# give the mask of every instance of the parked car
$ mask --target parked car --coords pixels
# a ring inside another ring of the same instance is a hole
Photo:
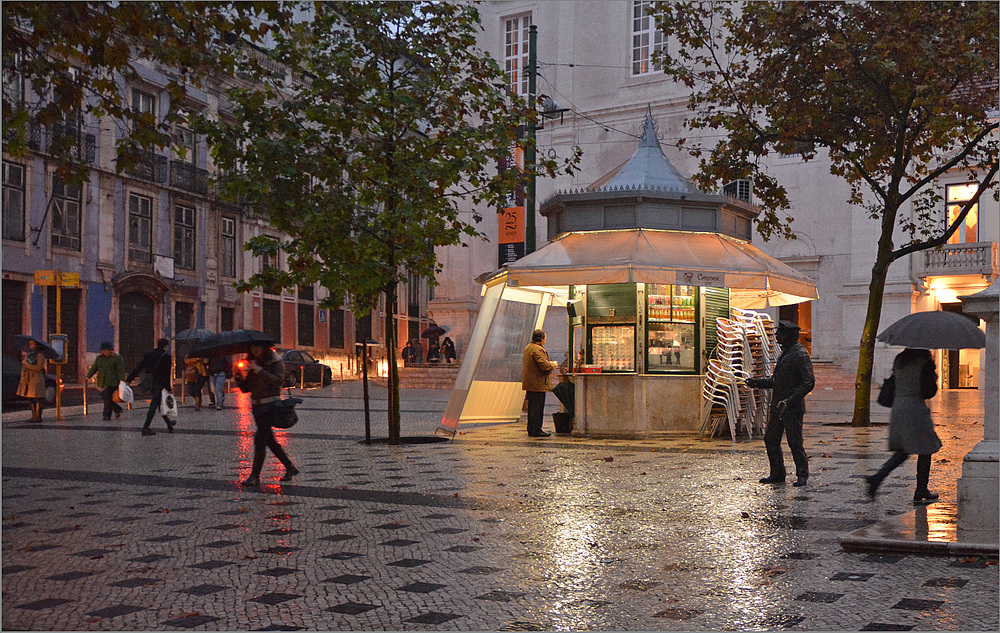
[[[332,383],[332,370],[312,357],[308,352],[292,349],[288,350],[276,349],[276,352],[283,362],[285,379],[285,385],[291,387],[299,384],[301,379],[308,384],[321,384],[325,386]]]
[[[15,402],[19,401],[26,402],[27,400],[17,395],[17,389],[20,379],[22,366],[20,362],[9,356],[3,356],[2,363],[2,399],[4,403]],[[56,395],[56,377],[51,374],[46,374],[45,378],[46,390],[46,403],[51,405],[55,403]]]

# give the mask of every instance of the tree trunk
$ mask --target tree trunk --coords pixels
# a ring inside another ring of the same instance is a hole
[[[886,278],[890,264],[894,261],[892,237],[898,205],[887,205],[882,218],[882,229],[878,244],[878,249],[869,286],[869,299],[859,349],[858,369],[855,382],[855,401],[852,422],[853,427],[866,427],[870,425],[871,386],[874,360],[874,349],[880,321]]]
[[[395,320],[398,282],[394,281],[387,289],[386,334],[387,364],[388,370],[388,422],[389,444],[400,444],[401,430],[399,398],[399,386],[398,367],[396,361],[397,333]]]

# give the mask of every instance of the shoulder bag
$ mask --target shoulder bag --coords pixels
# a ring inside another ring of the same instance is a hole
[[[894,374],[883,381],[877,399],[878,404],[884,407],[891,407],[894,399],[895,385]]]

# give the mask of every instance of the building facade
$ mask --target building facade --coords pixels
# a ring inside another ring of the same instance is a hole
[[[693,175],[698,165],[677,139],[712,141],[683,126],[688,101],[686,89],[658,72],[651,60],[655,50],[668,45],[646,13],[648,1],[589,1],[543,2],[524,0],[488,1],[481,6],[482,30],[480,45],[506,68],[512,91],[527,93],[528,26],[537,26],[537,93],[557,101],[554,110],[569,109],[555,118],[546,118],[537,135],[538,151],[553,156],[569,156],[574,145],[584,150],[580,170],[572,176],[537,180],[536,246],[545,244],[546,220],[537,210],[556,191],[586,187],[627,160],[634,150],[647,107],[652,110],[663,151],[684,177]],[[854,373],[868,298],[868,287],[877,244],[878,224],[848,202],[848,186],[829,173],[829,162],[821,155],[807,162],[794,154],[769,157],[768,169],[788,190],[796,239],[763,241],[755,235],[754,245],[816,281],[819,300],[767,311],[774,317],[799,322],[803,340],[816,360],[833,362]],[[997,244],[1000,239],[1000,211],[992,196],[984,196],[959,233],[944,249],[918,252],[892,264],[887,281],[881,323],[883,327],[912,312],[931,310],[962,310],[957,298],[983,289],[998,276]],[[464,249],[439,249],[444,270],[428,310],[438,323],[453,325],[456,341],[470,332],[481,291],[476,276],[497,268],[498,227],[488,209],[477,209],[486,219],[482,226],[489,239]],[[981,359],[979,350],[938,353],[943,387],[977,387]],[[939,211],[942,229],[975,180],[957,171],[936,184],[948,201]],[[564,311],[551,309],[547,321],[549,356],[560,359],[566,350]],[[878,344],[874,377],[887,376],[896,350]]]
[[[38,271],[57,271],[79,276],[79,285],[59,288],[60,330],[68,336],[64,381],[80,381],[104,341],[112,341],[131,370],[160,336],[171,337],[188,328],[205,328],[215,332],[243,328],[261,329],[274,337],[281,347],[303,349],[332,367],[335,378],[356,369],[356,343],[365,340],[384,342],[384,297],[381,311],[359,320],[347,309],[321,309],[317,305],[327,295],[319,286],[294,289],[260,288],[245,294],[237,293],[235,284],[266,267],[283,266],[281,258],[265,261],[242,249],[246,241],[259,234],[279,235],[247,206],[222,200],[214,183],[217,173],[206,141],[181,123],[173,127],[171,148],[150,152],[128,169],[117,174],[115,144],[119,130],[114,120],[82,114],[62,126],[30,126],[30,154],[14,158],[3,143],[3,236],[2,289],[4,353],[20,358],[19,352],[8,345],[12,335],[24,333],[47,341],[57,331],[57,288],[39,283]],[[138,62],[140,78],[124,88],[132,108],[162,119],[171,98],[164,87],[172,77],[169,68]],[[399,315],[400,341],[427,327],[427,281],[414,279],[402,287]],[[68,133],[73,138],[79,158],[89,165],[89,175],[82,187],[73,187],[57,177],[49,145]],[[184,111],[227,118],[221,84],[205,90],[189,87]],[[18,73],[4,68],[4,99],[29,111],[41,104]],[[376,343],[373,357],[384,358],[384,350]]]

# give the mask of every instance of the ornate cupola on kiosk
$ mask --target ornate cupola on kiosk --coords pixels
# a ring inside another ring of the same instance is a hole
[[[746,241],[751,241],[752,221],[760,212],[756,207],[733,196],[702,193],[672,165],[661,149],[651,114],[647,113],[639,146],[631,158],[587,188],[558,192],[540,205],[540,212],[548,221],[548,240],[563,233],[579,231],[642,229],[654,229],[680,231],[715,232]]]

